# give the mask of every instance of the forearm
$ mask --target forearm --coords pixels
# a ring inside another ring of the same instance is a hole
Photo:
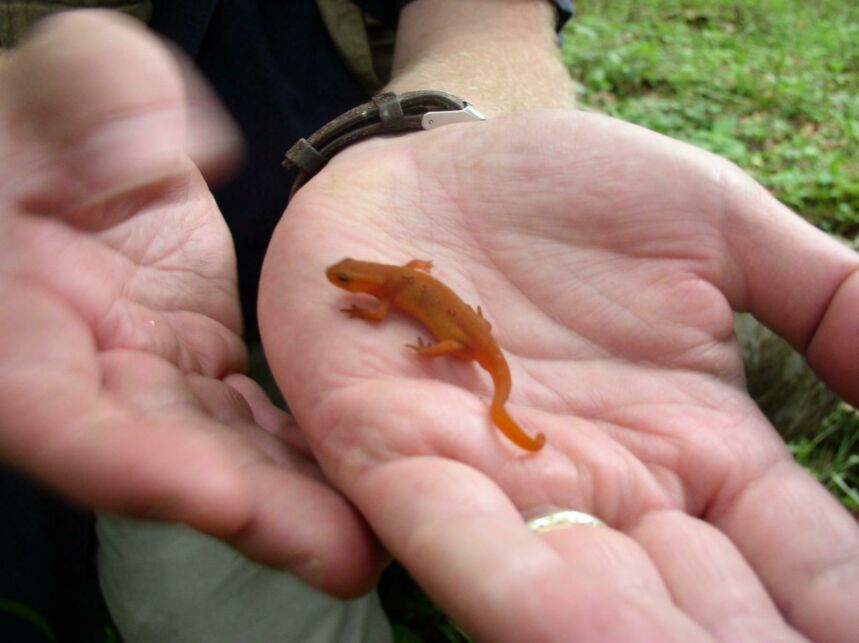
[[[399,23],[392,78],[387,89],[398,92],[422,89],[434,89],[446,91],[468,100],[488,116],[525,109],[544,107],[575,107],[575,99],[570,78],[561,61],[555,34],[555,8],[547,0],[416,0],[404,8]]]

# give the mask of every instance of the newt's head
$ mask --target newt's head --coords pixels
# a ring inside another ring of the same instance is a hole
[[[384,283],[384,276],[378,264],[346,258],[326,269],[326,276],[331,283],[338,287],[351,292],[362,292],[375,293]]]

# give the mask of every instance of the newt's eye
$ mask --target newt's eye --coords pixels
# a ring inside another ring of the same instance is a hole
[[[338,273],[336,277],[339,282],[344,283],[349,283],[350,280],[347,274],[343,273]]]

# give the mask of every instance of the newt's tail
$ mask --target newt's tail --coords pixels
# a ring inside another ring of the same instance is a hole
[[[511,417],[506,411],[505,406],[511,387],[511,380],[508,366],[503,360],[493,365],[491,373],[494,384],[495,390],[490,409],[490,414],[493,422],[509,439],[521,448],[532,451],[538,451],[545,443],[545,436],[541,433],[533,437],[527,434]]]
[[[543,433],[538,434],[534,437],[529,436],[508,414],[503,406],[497,406],[493,403],[491,407],[491,416],[493,421],[502,432],[512,441],[519,446],[527,450],[535,451],[540,449],[545,444],[545,437]]]

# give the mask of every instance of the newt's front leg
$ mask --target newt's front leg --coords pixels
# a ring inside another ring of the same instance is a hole
[[[384,320],[389,310],[391,302],[388,298],[380,300],[378,308],[374,310],[360,307],[354,304],[348,308],[340,309],[351,318],[358,318],[370,321],[380,321]]]
[[[425,342],[422,337],[418,337],[418,345],[407,344],[406,347],[414,350],[424,357],[431,358],[449,354],[456,354],[461,352],[466,348],[461,342],[449,339],[438,342],[434,344],[430,344]]]

